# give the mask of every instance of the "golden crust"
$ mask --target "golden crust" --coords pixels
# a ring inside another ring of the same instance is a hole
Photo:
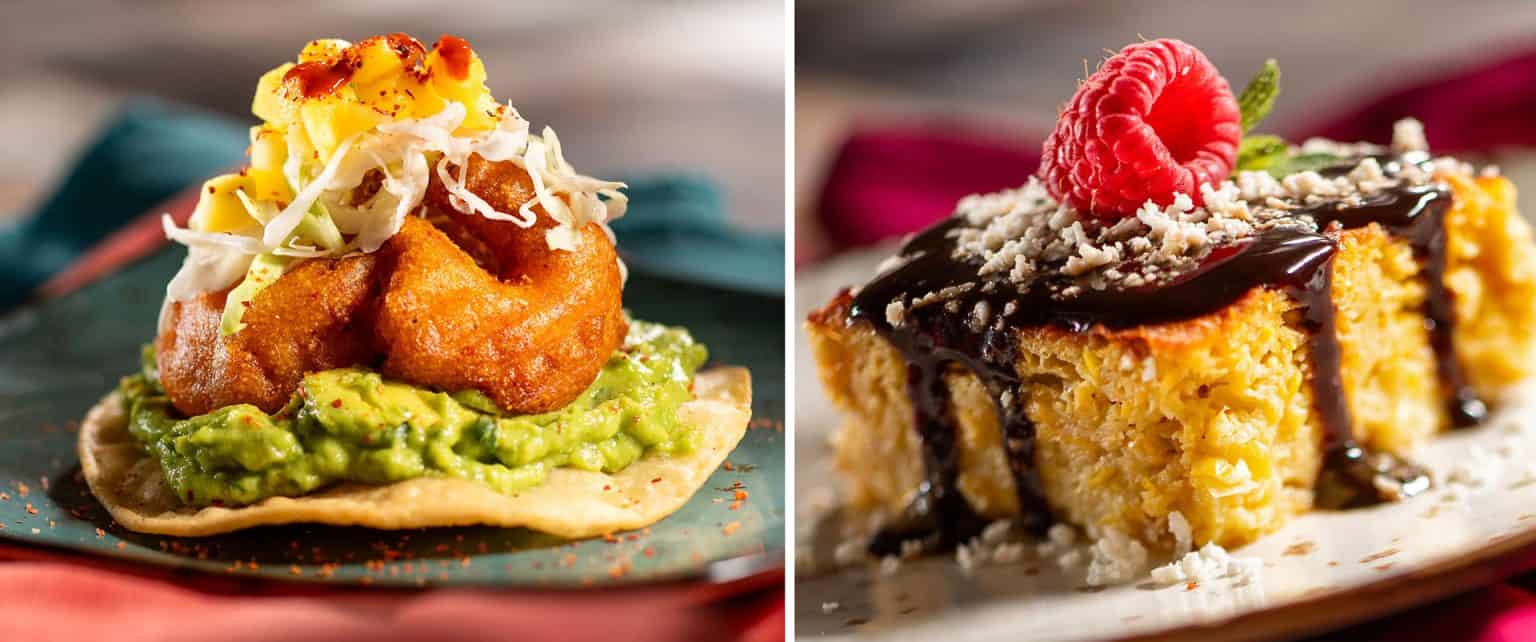
[[[262,525],[313,523],[392,529],[477,525],[526,527],[568,538],[588,537],[647,526],[680,509],[699,489],[744,436],[750,415],[750,375],[743,368],[720,368],[700,373],[695,382],[695,399],[679,407],[679,419],[701,427],[703,440],[691,454],[670,456],[647,455],[616,474],[562,468],[554,470],[544,484],[506,496],[482,484],[462,479],[426,477],[379,486],[344,484],[299,497],[273,497],[252,505],[236,508],[182,506],[165,484],[160,466],[128,432],[120,395],[114,391],[93,408],[83,421],[77,446],[85,478],[92,492],[119,523],[134,531],[179,536],[208,536]]]
[[[387,375],[416,384],[450,390],[479,389],[510,413],[531,414],[562,408],[589,386],[628,331],[622,310],[622,277],[614,244],[596,223],[574,230],[571,250],[550,250],[545,235],[556,223],[540,209],[536,225],[526,228],[456,212],[436,177],[426,195],[426,208],[463,239],[459,244],[422,218],[408,217],[399,232],[373,255],[304,261],[255,295],[244,314],[245,330],[230,336],[220,336],[220,321],[228,290],[172,304],[166,329],[155,341],[166,392],[179,411],[193,416],[235,403],[250,403],[272,413],[284,406],[304,376],[320,370],[358,365],[379,368]],[[467,167],[466,185],[501,211],[513,212],[534,196],[530,177],[515,164],[486,162],[473,155]],[[483,267],[462,247],[489,248],[476,254],[495,264]]]
[[[369,335],[377,289],[378,256],[369,255],[342,259],[306,261],[280,277],[277,281],[257,294],[242,317],[248,327],[233,336],[220,337],[221,319],[228,291],[204,294],[189,301],[171,303],[166,330],[155,340],[162,381],[179,411],[191,416],[236,403],[249,403],[274,413],[288,402],[302,377],[313,372],[372,361],[374,352]]]
[[[1309,354],[1296,303],[1281,292],[1260,288],[1224,309],[1195,319],[1119,330],[1097,326],[1080,334],[1053,327],[1019,328],[1021,389],[1016,397],[1037,427],[1039,469],[1046,498],[1060,515],[1097,533],[1112,528],[1157,547],[1169,546],[1167,515],[1177,510],[1190,522],[1196,541],[1240,546],[1310,508],[1323,438],[1312,409]],[[1401,451],[1448,425],[1422,315],[1424,288],[1410,247],[1374,226],[1344,232],[1333,268],[1344,389],[1362,441],[1372,446]],[[1451,180],[1457,204],[1447,219],[1451,259],[1447,280],[1457,303],[1456,351],[1479,392],[1489,397],[1528,373],[1536,314],[1536,279],[1529,231],[1513,209],[1513,191],[1503,179]],[[835,461],[854,505],[886,512],[899,511],[912,496],[922,476],[921,451],[907,392],[905,362],[868,324],[847,322],[849,298],[845,293],[811,315],[807,327],[823,387],[847,419],[834,441]],[[973,375],[956,368],[947,377],[960,439],[961,491],[982,514],[999,519],[1018,512],[1012,479],[1001,449],[993,402]]]
[[[475,389],[483,391],[507,412],[532,414],[561,408],[589,386],[628,332],[622,309],[623,281],[614,244],[597,224],[588,224],[574,232],[572,250],[550,250],[545,235],[556,223],[541,212],[538,223],[528,229],[454,211],[440,185],[429,189],[425,204],[435,214],[452,219],[489,248],[500,264],[488,273],[444,234],[427,224],[408,225],[383,250],[394,260],[381,300],[376,333],[384,356],[383,372],[395,378],[448,390]],[[490,163],[471,157],[466,183],[501,211],[511,211],[534,196],[528,173],[509,163]]]

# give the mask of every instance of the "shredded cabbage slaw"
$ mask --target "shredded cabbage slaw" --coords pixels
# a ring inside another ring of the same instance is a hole
[[[467,114],[464,104],[449,101],[440,112],[427,117],[389,122],[342,140],[317,172],[307,176],[302,159],[316,156],[305,137],[287,134],[288,156],[282,171],[296,197],[287,204],[255,200],[243,192],[236,193],[253,221],[247,228],[230,232],[208,232],[177,226],[168,213],[161,216],[166,237],[189,248],[186,260],[167,288],[167,298],[161,312],[160,327],[163,332],[170,303],[230,287],[250,271],[253,263],[290,268],[305,259],[345,256],[375,251],[402,228],[405,218],[418,209],[434,171],[450,195],[450,203],[461,212],[529,228],[536,223],[535,205],[558,224],[546,232],[546,241],[552,250],[573,250],[574,232],[589,223],[605,224],[622,216],[627,206],[623,183],[580,175],[564,158],[556,133],[546,126],[540,135],[531,135],[529,123],[508,103],[493,130],[466,135],[454,135]],[[491,161],[511,162],[529,172],[536,196],[515,212],[501,212],[464,186],[464,167],[473,153]],[[240,331],[244,305],[263,284],[230,297],[221,329],[226,335]],[[365,202],[352,204],[351,193],[373,169],[384,175],[378,192]]]

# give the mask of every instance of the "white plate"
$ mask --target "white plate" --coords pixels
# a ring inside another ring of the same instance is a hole
[[[1367,509],[1309,514],[1233,554],[1264,559],[1261,577],[1244,585],[1230,578],[1197,585],[1154,586],[1149,579],[1100,590],[1086,588],[1084,567],[1063,571],[1050,559],[981,567],[967,575],[950,555],[908,561],[889,576],[870,566],[828,571],[833,543],[812,535],[817,516],[803,511],[796,520],[798,557],[820,560],[819,569],[799,565],[796,582],[796,635],[801,638],[880,640],[1091,640],[1128,638],[1243,639],[1312,633],[1375,617],[1496,580],[1522,570],[1518,561],[1536,551],[1536,465],[1536,395],[1536,387],[1518,390],[1483,427],[1443,435],[1411,454],[1414,460],[1436,472],[1437,488],[1412,500]],[[814,509],[807,499],[837,485],[830,472],[826,441],[839,419],[820,391],[803,329],[796,340],[796,478],[798,510]],[[866,280],[891,247],[848,254],[797,275],[799,318],[831,298],[842,286]],[[1474,483],[1448,484],[1443,480],[1459,467],[1460,478]]]

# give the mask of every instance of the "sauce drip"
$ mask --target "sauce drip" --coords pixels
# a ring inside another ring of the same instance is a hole
[[[459,80],[467,79],[473,54],[469,44],[464,39],[444,33],[434,45],[434,49],[439,55],[445,64],[445,69],[452,78]]]
[[[1309,385],[1324,435],[1325,456],[1317,487],[1318,506],[1343,509],[1416,494],[1429,487],[1427,472],[1388,453],[1369,451],[1357,443],[1343,386],[1331,288],[1337,242],[1329,235],[1297,225],[1278,225],[1212,250],[1192,268],[1167,280],[1132,288],[1090,290],[1065,300],[1052,295],[1068,282],[1059,275],[1044,275],[1020,287],[1004,274],[978,275],[979,262],[956,255],[955,231],[961,220],[953,217],[913,237],[900,251],[906,262],[873,280],[853,297],[848,322],[868,324],[899,351],[908,363],[908,389],[923,450],[925,478],[904,514],[870,541],[870,552],[879,556],[899,554],[906,542],[917,541],[926,550],[950,548],[979,534],[986,522],[960,493],[957,432],[944,375],[955,370],[974,373],[993,398],[1020,508],[1020,526],[1042,534],[1053,521],[1035,466],[1035,428],[1017,395],[1022,382],[1015,368],[1018,347],[1013,328],[1051,326],[1082,333],[1098,325],[1114,330],[1184,320],[1208,314],[1236,302],[1257,286],[1281,289],[1300,304],[1312,370]],[[1481,419],[1483,406],[1467,386],[1450,344],[1452,321],[1450,294],[1443,283],[1445,261],[1444,218],[1452,197],[1444,188],[1432,186],[1391,188],[1353,205],[1328,204],[1295,212],[1313,217],[1326,232],[1376,223],[1409,241],[1429,283],[1425,306],[1442,385],[1457,425]],[[895,300],[947,290],[950,297],[906,309],[902,323],[893,326],[886,318],[886,306]]]
[[[284,92],[291,97],[311,99],[327,96],[338,90],[349,82],[356,69],[355,60],[349,56],[341,56],[333,61],[310,61],[297,64],[284,74],[283,81]]]
[[[419,73],[422,68],[426,53],[424,46],[415,38],[407,34],[398,32],[385,36],[386,43],[401,61],[403,66],[408,72]]]
[[[344,49],[331,60],[315,60],[299,63],[283,75],[284,92],[290,97],[308,99],[321,98],[332,94],[347,84],[361,65],[360,51],[381,39],[400,60],[404,69],[420,79],[424,73],[423,63],[427,52],[421,42],[404,33],[395,33],[385,36],[375,36]],[[468,53],[469,47],[467,43],[452,36],[444,36],[444,40],[452,38]]]
[[[1408,242],[1421,266],[1427,290],[1424,310],[1431,346],[1437,356],[1437,375],[1453,426],[1462,427],[1478,424],[1485,416],[1488,408],[1471,387],[1454,352],[1452,338],[1455,320],[1452,295],[1445,286],[1446,250],[1444,218],[1451,205],[1451,195],[1442,188],[1427,185],[1387,191],[1368,197],[1362,204],[1341,208],[1331,203],[1300,210],[1296,214],[1312,216],[1320,227],[1335,225],[1348,229],[1376,223]]]

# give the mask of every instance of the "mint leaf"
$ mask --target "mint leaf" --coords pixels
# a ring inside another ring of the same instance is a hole
[[[1319,171],[1346,162],[1344,158],[1332,154],[1322,153],[1293,153],[1284,139],[1271,135],[1244,136],[1240,143],[1234,171],[1265,171],[1278,179],[1292,174],[1310,170]]]
[[[1266,169],[1279,162],[1285,161],[1288,151],[1288,147],[1285,141],[1280,137],[1271,135],[1244,136],[1240,142],[1235,169],[1240,171],[1247,170],[1252,171]]]
[[[1265,168],[1271,175],[1278,179],[1293,174],[1305,171],[1318,171],[1338,165],[1346,160],[1342,157],[1326,153],[1300,153],[1288,156],[1276,163]]]
[[[1273,59],[1269,59],[1264,64],[1260,71],[1249,81],[1238,98],[1241,128],[1245,135],[1261,122],[1270,111],[1279,92],[1279,80],[1280,74],[1277,62]]]

